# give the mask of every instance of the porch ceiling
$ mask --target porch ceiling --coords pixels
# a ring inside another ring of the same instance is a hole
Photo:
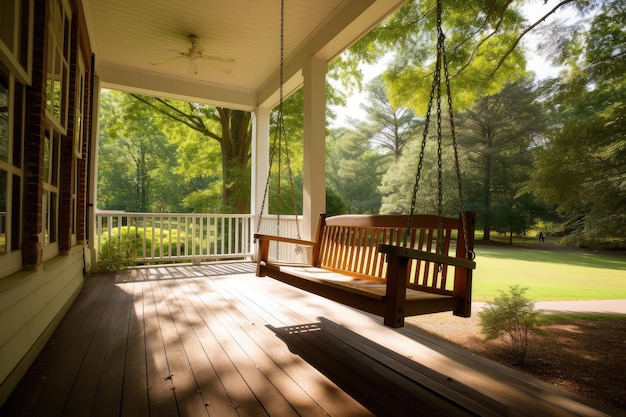
[[[257,106],[274,106],[278,100],[280,49],[280,0],[83,0],[90,38],[96,61],[96,70],[103,86],[129,91],[175,98],[183,98],[217,105],[250,110]],[[403,0],[285,0],[285,94],[295,89],[302,84],[301,70],[309,57],[331,60],[375,26],[404,2]],[[206,55],[235,59],[232,63],[209,60],[198,63],[196,74],[192,62],[184,57],[154,65],[150,62],[166,60],[188,50],[191,45],[188,37],[191,33],[196,35]]]

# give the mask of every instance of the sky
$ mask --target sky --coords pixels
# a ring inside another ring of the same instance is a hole
[[[363,120],[365,113],[361,108],[361,103],[365,102],[367,95],[365,92],[355,92],[348,97],[346,106],[342,107],[332,106],[332,110],[336,113],[337,117],[331,124],[331,128],[346,127],[350,126],[348,119],[352,119]],[[538,79],[543,79],[556,76],[559,70],[548,63],[544,57],[540,54],[533,51],[527,58],[527,65],[529,69],[535,72]],[[534,22],[554,7],[556,3],[554,0],[548,0],[545,4],[539,1],[535,4],[526,6],[523,11],[529,22]],[[367,65],[363,64],[361,67],[364,75],[363,85],[365,85],[374,78],[379,75],[385,70],[390,58],[381,60],[375,65]],[[559,10],[556,15],[557,18],[571,19],[575,18],[575,14],[567,10]],[[531,34],[525,37],[525,42],[529,45],[537,44],[537,38]],[[554,15],[546,20],[543,24],[546,25],[553,21]]]

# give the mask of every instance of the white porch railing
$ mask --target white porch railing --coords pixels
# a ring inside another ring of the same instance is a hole
[[[233,259],[253,259],[255,250],[253,237],[258,225],[251,214],[144,213],[129,213],[122,211],[96,211],[96,225],[95,248],[97,252],[111,239],[133,240],[133,246],[136,250],[136,263],[153,263],[191,261],[198,263],[203,261]],[[295,216],[280,216],[280,234],[284,236],[296,237],[297,231]],[[260,233],[276,234],[276,216],[264,216],[261,223]],[[289,261],[299,260],[293,248],[281,247],[278,252],[282,259]]]

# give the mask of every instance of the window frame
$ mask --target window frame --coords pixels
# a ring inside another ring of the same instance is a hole
[[[4,38],[0,32],[0,60],[16,78],[21,84],[30,85],[32,82],[32,53],[34,38],[33,30],[34,24],[34,0],[13,0],[13,7],[11,11],[6,13],[0,12],[7,19],[0,22],[2,25],[11,28],[6,32],[11,32],[10,46],[6,41],[9,39]],[[11,0],[5,0],[8,4]]]
[[[71,33],[72,15],[70,5],[64,0],[49,0],[47,4],[48,10],[47,34],[48,38],[48,46],[46,90],[46,105],[45,112],[48,120],[63,134],[67,133],[69,106],[69,91],[71,52],[72,48],[71,41]]]
[[[0,66],[0,77],[6,86],[8,99],[7,114],[7,154],[6,159],[0,159],[0,171],[6,173],[6,212],[4,222],[5,229],[4,234],[5,243],[4,249],[0,254],[0,278],[9,274],[19,271],[22,267],[21,247],[23,236],[23,220],[22,216],[24,173],[23,168],[23,153],[26,95],[26,89],[20,86],[14,75],[10,72],[6,75],[6,69]],[[22,149],[15,150],[16,146]],[[21,111],[16,111],[19,106]]]

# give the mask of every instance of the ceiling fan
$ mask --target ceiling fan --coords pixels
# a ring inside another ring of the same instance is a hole
[[[191,43],[191,47],[186,51],[174,51],[179,53],[176,56],[163,60],[151,62],[152,65],[157,65],[183,58],[189,59],[193,65],[194,75],[199,73],[198,63],[202,62],[213,61],[227,63],[234,63],[236,59],[209,55],[204,55],[205,48],[199,45],[199,38],[194,34],[190,34],[188,37]],[[229,74],[233,72],[229,69],[221,68],[224,73]]]

